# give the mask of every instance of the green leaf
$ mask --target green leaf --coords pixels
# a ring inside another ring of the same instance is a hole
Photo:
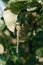
[[[36,35],[37,36],[34,36],[32,40],[32,44],[35,49],[43,47],[43,31],[39,31]]]
[[[26,5],[27,1],[18,1],[16,2],[10,2],[10,3],[6,8],[6,9],[10,9],[14,14],[18,14],[21,10],[22,9],[26,9]]]
[[[2,0],[2,1],[6,3],[10,0]]]
[[[32,2],[32,0],[9,0],[13,2],[16,1],[16,2],[19,1],[23,1]]]
[[[0,65],[6,65],[6,59],[7,61],[6,55],[2,54],[4,55],[0,55]]]
[[[40,14],[40,18],[39,19],[41,24],[43,25],[43,9],[42,7]]]
[[[7,4],[10,0],[2,0],[2,2],[4,6],[4,8],[5,8]]]
[[[2,44],[0,44],[0,54],[3,54],[4,52],[4,48]]]
[[[43,57],[43,47],[42,47],[38,49],[37,49],[35,53],[37,55],[35,56],[42,57]]]
[[[27,58],[25,65],[35,65],[39,64],[38,60],[34,57],[36,56],[31,56],[28,60]]]
[[[12,57],[12,58],[14,62],[15,63],[17,63],[18,59],[18,58],[16,55]]]
[[[0,30],[3,30],[5,28],[5,24],[3,20],[0,19]]]
[[[41,8],[41,4],[36,1],[32,1],[31,3],[27,4],[27,11],[36,11],[37,13],[37,10]]]
[[[34,8],[27,8],[27,11],[33,11],[37,9],[37,7],[32,7]]]
[[[12,56],[16,55],[16,46],[15,46],[12,44],[10,44],[9,49],[9,54]]]

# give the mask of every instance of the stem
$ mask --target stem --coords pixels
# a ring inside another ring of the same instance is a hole
[[[17,35],[17,45],[16,52],[18,55],[19,51],[19,41],[20,29],[20,24],[18,23],[16,23]]]

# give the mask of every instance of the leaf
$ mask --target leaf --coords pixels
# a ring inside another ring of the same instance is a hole
[[[40,19],[39,19],[41,24],[42,24],[43,24],[43,9],[42,7],[40,15]],[[41,25],[42,27],[43,25]]]
[[[35,53],[38,57],[43,57],[43,47],[42,47],[38,49],[37,49]]]
[[[2,0],[2,2],[5,10],[6,5],[9,5],[7,3],[11,0]]]
[[[13,63],[17,63],[18,59],[18,57],[16,55],[12,57],[12,60],[15,62]]]
[[[2,44],[0,44],[0,54],[3,54],[4,52],[4,48]]]
[[[16,2],[10,2],[10,3],[6,8],[5,10],[9,9],[15,14],[17,14],[23,9],[21,8],[26,9],[26,5],[27,1],[18,1]]]
[[[12,32],[14,32],[16,24],[17,16],[18,15],[14,15],[10,10],[7,10],[3,12],[3,17],[5,21],[5,23],[8,29]]]
[[[16,0],[19,1],[25,1],[32,2],[32,0]]]
[[[16,46],[15,46],[12,44],[10,44],[9,49],[9,53],[11,56],[16,55]]]
[[[2,1],[6,3],[10,0],[2,0]]]
[[[6,50],[9,46],[10,42],[10,38],[3,34],[4,35],[0,36],[0,44],[2,44],[4,48],[5,52]]]
[[[5,28],[5,24],[3,20],[0,19],[0,30],[3,30]]]
[[[32,1],[31,3],[27,4],[27,11],[36,11],[41,8],[41,4],[36,1]]]
[[[0,56],[0,65],[6,65],[6,61],[7,59],[5,54],[1,55]]]
[[[37,60],[35,56],[31,56],[31,57],[27,59],[25,65],[38,65],[39,64],[38,59]]]
[[[30,8],[28,9],[27,7],[27,11],[33,11],[37,9],[37,7],[32,7],[34,8]]]
[[[36,35],[37,36],[33,37],[32,42],[32,46],[36,49],[43,47],[43,31],[39,31]]]

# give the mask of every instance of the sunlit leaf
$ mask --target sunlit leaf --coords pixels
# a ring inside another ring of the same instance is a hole
[[[14,57],[12,58],[15,64],[16,62],[17,64],[18,59],[19,58],[15,55],[16,56],[12,56]]]
[[[3,54],[4,52],[4,48],[2,44],[0,44],[0,54]]]
[[[28,9],[27,7],[27,11],[33,11],[37,9],[37,7],[32,7],[34,8],[30,8]]]
[[[7,10],[3,12],[3,17],[5,21],[5,23],[8,29],[12,32],[14,32],[16,24],[17,16],[18,15],[14,15],[10,10]]]
[[[41,8],[41,4],[36,1],[34,1],[30,3],[27,5],[27,11],[36,11],[37,13],[37,10]]]

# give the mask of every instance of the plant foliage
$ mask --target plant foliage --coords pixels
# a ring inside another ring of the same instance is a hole
[[[41,60],[38,58],[42,57],[43,59],[43,1],[42,0],[38,1],[40,0],[2,0],[6,5],[6,6],[3,12],[3,16],[4,17],[0,18],[0,44],[2,44],[4,48],[4,50],[3,54],[0,54],[0,65],[38,65],[42,64],[38,61]]]

